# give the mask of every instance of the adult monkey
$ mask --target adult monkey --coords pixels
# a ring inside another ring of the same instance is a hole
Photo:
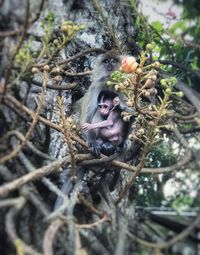
[[[86,123],[92,123],[93,119],[98,108],[98,97],[102,90],[108,90],[112,91],[116,93],[114,88],[105,86],[112,72],[120,69],[121,62],[124,57],[114,50],[113,50],[99,56],[96,61],[93,69],[91,78],[92,82],[87,92],[82,99],[81,103],[80,126],[84,125]],[[90,130],[85,133],[86,140],[88,144],[92,147],[92,149],[95,154],[99,154],[98,151],[97,139],[96,134],[94,130]],[[117,95],[119,98],[119,106],[122,111],[129,111],[133,112],[133,110],[129,108],[126,104],[124,95],[121,93],[117,93]]]

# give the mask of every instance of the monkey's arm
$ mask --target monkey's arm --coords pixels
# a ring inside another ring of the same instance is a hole
[[[85,130],[89,130],[97,128],[112,126],[113,124],[113,120],[111,119],[107,119],[107,120],[100,122],[91,124],[89,123],[84,123],[82,126],[83,129]]]

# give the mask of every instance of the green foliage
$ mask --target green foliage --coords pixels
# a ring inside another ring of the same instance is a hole
[[[17,54],[15,59],[17,64],[25,66],[26,66],[28,62],[29,63],[33,62],[33,58],[32,43],[32,39],[30,39],[26,44],[21,47]]]
[[[52,26],[54,22],[55,18],[55,14],[51,11],[50,10],[41,22],[41,25],[45,32],[47,32],[47,28],[48,26]]]
[[[166,26],[159,21],[160,20],[155,21],[150,24],[147,16],[142,15],[138,11],[136,1],[132,0],[129,0],[130,5],[136,15],[136,19],[135,26],[137,32],[137,41],[141,49],[144,50],[147,43],[155,44],[152,54],[154,60],[160,59],[174,62],[176,64],[180,65],[180,68],[177,68],[177,65],[172,66],[168,65],[162,66],[163,70],[172,72],[178,78],[186,81],[189,85],[193,86],[199,82],[196,82],[197,78],[194,76],[190,75],[190,71],[200,72],[200,53],[199,49],[200,27],[200,17],[198,12],[200,3],[198,0],[186,1],[186,0],[181,2],[173,1],[183,7],[182,19],[177,19],[176,23],[173,21],[171,26],[169,26],[166,30]],[[186,67],[181,70],[181,66]],[[188,72],[184,71],[188,68]]]
[[[150,255],[149,252],[149,250],[148,252],[146,247],[144,248],[145,247],[140,247],[138,253],[139,251],[138,255]]]
[[[34,62],[35,55],[34,54],[32,46],[32,38],[30,37],[28,41],[20,48],[15,58],[15,63],[17,64],[18,68],[18,73],[15,73],[15,75],[13,83],[14,83],[22,77],[26,73],[29,68]]]
[[[135,27],[136,31],[138,31],[138,36],[137,34],[138,40],[137,39],[139,46],[143,49],[145,49],[145,46],[149,43],[151,42],[151,35],[149,30],[148,21],[147,22],[148,17],[141,15],[138,11],[137,5],[137,1],[133,0],[127,0],[127,1],[132,9],[134,14],[135,16],[136,14],[136,18]]]
[[[191,123],[183,123],[182,125],[182,129],[183,128],[187,130],[188,128],[188,130],[192,129],[194,125]]]
[[[137,187],[137,191],[138,189],[137,195],[135,199],[135,202],[137,206],[146,207],[152,207],[161,206],[161,202],[164,200],[163,195],[157,176],[152,175],[150,176],[146,174],[141,174],[139,178],[138,177],[135,184]]]
[[[191,27],[188,28],[188,32],[190,36],[191,35],[194,39],[194,41],[198,43],[199,42],[200,32],[200,17],[196,17],[193,21],[193,24],[189,26]]]
[[[171,26],[168,30],[169,32],[174,34],[180,31],[184,31],[187,27],[187,21],[185,20],[180,20],[182,21],[178,21]]]
[[[135,26],[137,33],[137,40],[142,52],[146,51],[146,53],[153,61],[160,60],[166,61],[167,63],[161,66],[162,70],[174,76],[173,78],[167,79],[161,79],[160,83],[162,88],[164,89],[164,95],[175,95],[182,98],[185,95],[181,92],[173,92],[173,88],[177,81],[178,80],[182,80],[188,85],[198,90],[199,78],[196,73],[200,74],[200,48],[199,44],[200,32],[200,18],[199,14],[200,4],[199,0],[186,1],[188,0],[178,1],[174,1],[176,5],[178,2],[183,8],[183,12],[181,16],[174,19],[168,27],[157,20],[149,24],[147,16],[144,16],[139,13],[134,0],[130,0],[129,2],[136,16]],[[155,190],[155,187],[158,183],[157,178],[141,175],[137,182],[139,193],[136,199],[137,204],[144,206],[159,205],[162,198],[158,194],[159,188]],[[177,155],[174,154],[171,145],[166,141],[161,141],[152,147],[147,159],[146,166],[149,167],[167,167],[177,162]],[[175,208],[182,207],[187,207],[187,208],[199,205],[197,199],[189,194],[191,187],[188,186],[186,189],[180,188],[173,198],[170,201]],[[200,186],[196,182],[192,181],[194,189],[199,190]],[[181,124],[183,128],[191,129],[191,124]],[[190,177],[188,176],[181,180],[183,184]],[[162,100],[160,97],[160,102],[162,105]],[[147,133],[147,129],[145,129],[145,133]]]
[[[152,29],[153,27],[155,31],[159,33],[162,33],[164,31],[163,24],[159,21],[155,21],[151,23]]]
[[[107,83],[108,86],[112,86],[119,83],[124,81],[125,79],[125,78],[122,72],[118,71],[114,71],[116,72],[113,72],[110,79]]]
[[[169,77],[171,78],[161,79],[160,82],[161,86],[166,89],[167,88],[171,88],[169,89],[173,88],[173,86],[177,83],[177,79],[174,77]]]
[[[176,162],[176,158],[177,159],[175,154],[173,154],[171,147],[167,141],[160,141],[159,143],[152,147],[151,151],[148,155],[148,157],[146,163],[146,167],[165,167],[171,165]]]
[[[192,70],[197,71],[200,69],[199,63],[200,65],[199,60],[197,56],[194,56],[192,61],[190,65],[191,65]]]
[[[141,20],[140,16],[137,16],[136,18],[135,25],[137,29],[139,29],[141,25]]]
[[[177,68],[177,65],[173,66],[167,66],[161,67],[166,71],[170,71],[179,78],[186,80],[192,85],[195,77],[187,74],[190,70],[195,72],[200,70],[200,54],[199,49],[200,27],[200,19],[199,15],[195,15],[196,11],[193,4],[197,6],[199,5],[195,0],[190,3],[185,1],[183,3],[183,18],[173,22],[171,26],[166,29],[163,24],[159,21],[155,21],[148,25],[148,17],[137,16],[136,21],[136,26],[138,33],[138,40],[140,46],[143,50],[145,46],[148,39],[151,39],[150,43],[154,44],[155,46],[152,53],[153,60],[159,59],[166,60],[172,60],[172,62],[185,66],[185,68],[188,68],[188,72],[185,72],[185,69],[181,69]],[[194,12],[194,16],[191,15],[190,9]]]
[[[183,209],[187,210],[188,209],[194,204],[194,200],[196,200],[194,198],[187,195],[182,194],[176,198],[172,203],[172,207],[177,210]]]
[[[187,210],[191,208],[199,208],[200,204],[200,202],[197,195],[200,188],[200,175],[198,171],[192,171],[188,169],[189,170],[180,171],[175,174],[174,178],[169,180],[169,183],[166,183],[169,187],[173,186],[173,193],[169,193],[167,196],[168,201],[169,201],[174,209],[179,210]]]
[[[53,14],[51,13],[49,14],[48,14],[46,18],[43,20],[42,25],[43,28],[45,33],[41,40],[42,40],[42,49],[38,57],[38,60],[45,56],[46,55],[53,56],[58,52],[64,47],[65,47],[68,42],[71,41],[77,31],[84,29],[84,25],[77,25],[71,21],[64,21],[61,25],[61,33],[52,43],[52,33],[54,25],[54,21]]]
[[[54,22],[54,13],[50,11],[49,11],[45,18],[42,20],[41,25],[44,31],[45,32],[43,37],[41,38],[42,44],[42,51],[41,49],[40,53],[38,57],[38,60],[42,58],[48,52],[50,48],[50,41],[52,37],[52,34]]]
[[[195,17],[199,17],[200,4],[199,0],[193,0],[187,1],[189,0],[184,0],[182,1],[176,1],[174,2],[178,3],[184,7],[183,10],[183,17],[187,17],[189,19],[194,19]]]
[[[43,28],[44,34],[40,39],[41,41],[41,48],[39,53],[34,52],[33,46],[32,44],[33,38],[29,37],[19,50],[16,56],[15,61],[18,71],[15,75],[13,82],[14,83],[21,78],[27,75],[31,76],[30,75],[30,71],[31,69],[37,72],[40,71],[35,68],[32,69],[33,65],[37,65],[37,63],[45,61],[42,59],[48,57],[48,61],[52,60],[56,54],[70,42],[78,31],[85,27],[81,25],[77,25],[71,21],[64,21],[61,25],[61,30],[59,35],[53,41],[53,30],[55,27],[54,19],[55,21],[55,16],[53,12],[49,11],[48,13],[41,22],[41,27]]]

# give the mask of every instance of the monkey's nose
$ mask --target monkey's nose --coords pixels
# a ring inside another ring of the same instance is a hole
[[[109,71],[112,71],[113,69],[112,64],[110,62],[107,67],[108,72]]]

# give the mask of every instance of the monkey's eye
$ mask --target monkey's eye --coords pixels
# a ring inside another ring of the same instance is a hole
[[[105,63],[106,63],[106,64],[110,62],[109,59],[106,59],[102,62]]]
[[[117,59],[113,59],[113,63],[118,63],[120,61]]]
[[[106,105],[99,105],[99,108],[102,109],[106,109],[110,106]]]

